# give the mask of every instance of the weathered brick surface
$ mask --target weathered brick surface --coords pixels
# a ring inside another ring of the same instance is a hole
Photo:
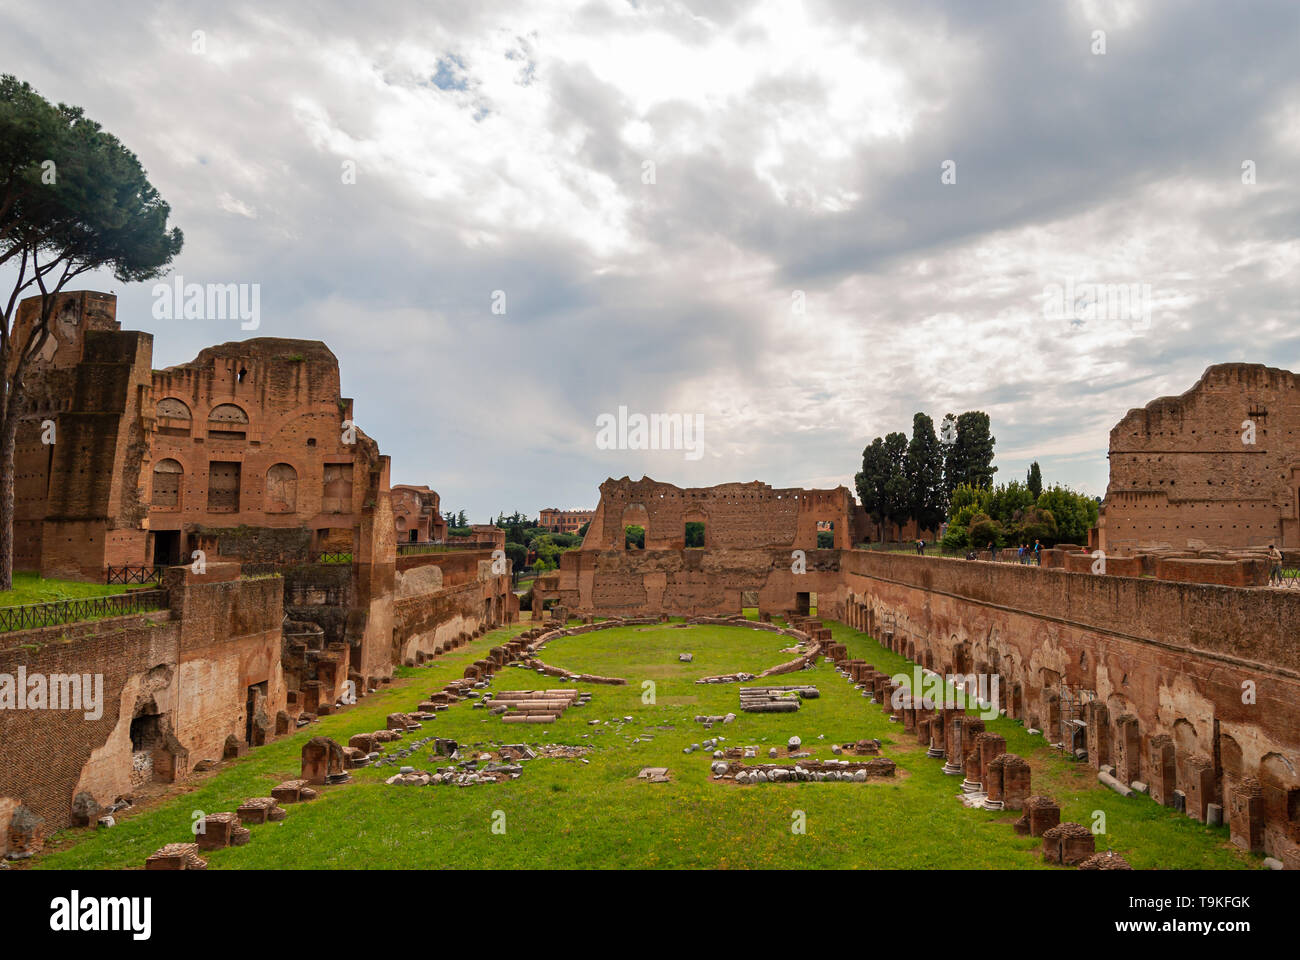
[[[1111,430],[1109,452],[1111,475],[1099,529],[1101,546],[1108,551],[1132,550],[1143,545],[1163,545],[1175,548],[1285,546],[1300,549],[1300,459],[1296,458],[1300,434],[1300,386],[1296,373],[1256,364],[1231,363],[1211,366],[1190,390],[1178,397],[1163,397],[1130,412]],[[1254,423],[1255,444],[1243,443],[1243,424]]]
[[[74,796],[85,791],[102,806],[137,788],[140,777],[184,777],[193,761],[220,757],[227,735],[246,740],[249,687],[260,684],[266,691],[260,707],[271,717],[284,706],[285,691],[281,673],[281,580],[229,579],[229,565],[211,565],[211,583],[183,568],[173,571],[168,583],[172,608],[158,615],[135,616],[4,634],[0,673],[16,676],[22,667],[28,675],[78,674],[103,677],[102,716],[87,720],[84,711],[42,709],[0,710],[0,828],[19,802],[39,812],[51,832],[71,825]],[[130,726],[137,716],[158,716],[157,732],[143,772],[136,767]]]

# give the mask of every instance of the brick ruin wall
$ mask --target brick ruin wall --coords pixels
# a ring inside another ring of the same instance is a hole
[[[646,550],[684,549],[686,522],[704,522],[705,549],[751,548],[757,546],[786,546],[808,550],[817,548],[817,521],[833,522],[836,547],[849,547],[853,536],[854,500],[846,487],[828,490],[780,489],[758,482],[725,484],[704,488],[683,488],[645,478],[635,482],[625,477],[620,480],[607,479],[600,487],[601,498],[583,544],[582,550],[623,550],[626,525],[644,526]]]
[[[104,806],[152,779],[154,764],[175,764],[175,777],[184,777],[191,763],[204,758],[220,758],[226,736],[245,737],[249,688],[260,684],[266,688],[265,710],[272,715],[285,707],[285,691],[281,673],[281,581],[277,578],[227,580],[219,569],[213,582],[173,583],[170,611],[5,634],[0,652],[0,672],[15,678],[22,667],[28,675],[98,674],[103,676],[102,717],[87,720],[83,711],[39,709],[0,711],[0,846],[12,811],[21,803],[43,817],[46,834],[70,825],[73,797],[85,790]],[[151,718],[148,750],[133,750],[131,722],[138,717]]]
[[[46,831],[66,825],[78,782],[105,803],[127,793],[151,758],[169,766],[167,779],[185,776],[189,759],[221,758],[227,735],[250,746],[291,725],[292,718],[334,705],[350,679],[361,693],[416,654],[430,654],[448,637],[470,634],[513,620],[519,612],[508,575],[490,575],[491,551],[465,550],[398,558],[389,458],[352,421],[352,402],[340,396],[337,358],[319,342],[261,338],[206,348],[193,362],[154,372],[149,334],[120,330],[113,296],[79,291],[56,300],[51,341],[29,374],[30,416],[20,427],[16,457],[16,566],[50,575],[103,583],[105,568],[188,562],[196,548],[206,553],[207,573],[169,568],[171,613],[131,619],[132,626],[84,624],[66,629],[81,642],[57,648],[80,673],[102,673],[109,658],[125,670],[142,657],[140,670],[107,676],[113,696],[132,700],[122,722],[77,723],[69,739],[66,714],[0,712],[15,735],[0,737],[0,828],[21,798],[46,818]],[[149,689],[166,747],[142,758],[129,750],[138,689]],[[399,510],[410,506],[405,491],[415,490],[430,534],[445,535],[436,492],[424,487],[399,489]],[[36,744],[32,757],[58,756],[46,774],[8,760]],[[19,308],[18,327],[30,330],[38,301],[29,298]],[[436,570],[411,578],[417,589],[401,590],[403,574],[418,567]],[[504,546],[504,531],[486,527],[479,538]],[[56,422],[56,443],[41,442],[44,419]],[[257,699],[258,732],[247,726],[249,697]],[[5,635],[6,646],[32,639],[26,632]],[[339,554],[337,563],[318,562],[321,551]],[[65,740],[87,750],[62,751]]]
[[[517,620],[519,608],[509,573],[493,573],[494,562],[489,551],[468,551],[464,554],[404,558],[396,577],[391,657],[393,664],[417,662],[420,654],[431,656],[444,644],[462,634],[472,635],[481,630]]]
[[[554,599],[569,612],[602,616],[648,616],[668,612],[679,615],[698,616],[738,614],[748,606],[779,614],[795,608],[798,593],[814,593],[831,604],[838,588],[841,550],[803,550],[803,574],[794,573],[794,549],[687,549],[661,550],[582,550],[563,554],[559,571],[538,579],[534,585],[534,616],[546,600]],[[828,607],[821,612],[833,617]]]
[[[1127,414],[1110,432],[1110,479],[1099,529],[1101,548],[1114,552],[1161,546],[1176,549],[1267,547],[1271,542],[1300,552],[1300,378],[1294,373],[1260,365],[1235,363],[1212,366],[1190,390],[1180,396],[1160,398]],[[1242,442],[1246,423],[1253,424],[1255,443]]]
[[[33,674],[102,674],[104,686],[103,717],[86,721],[82,712],[43,710],[0,710],[0,856],[8,821],[20,803],[44,818],[45,834],[70,826],[73,798],[85,790],[104,806],[154,780],[182,780],[198,760],[223,758],[228,736],[246,747],[295,730],[294,718],[340,699],[347,680],[353,680],[362,696],[370,683],[392,675],[394,665],[434,651],[440,643],[515,620],[519,611],[508,574],[493,574],[490,554],[479,550],[469,557],[453,554],[425,558],[398,576],[397,592],[386,595],[389,612],[380,650],[351,655],[347,637],[370,612],[347,599],[354,582],[350,565],[313,564],[290,569],[289,580],[274,574],[242,575],[238,564],[212,562],[202,576],[183,566],[167,571],[168,609],[157,613],[4,634],[0,673],[16,677],[20,666]],[[147,749],[132,749],[132,721],[138,717],[157,717]],[[343,620],[321,619],[342,636],[333,638],[309,618],[324,612]]]
[[[842,606],[846,619],[915,661],[940,672],[997,674],[1008,714],[1043,730],[1050,740],[1071,742],[1063,724],[1073,716],[1087,723],[1090,764],[1114,763],[1119,780],[1151,784],[1153,798],[1173,806],[1175,790],[1183,792],[1188,814],[1203,820],[1208,803],[1220,803],[1225,811],[1258,780],[1263,785],[1262,850],[1300,869],[1300,779],[1294,759],[1300,751],[1300,597],[1287,591],[1222,587],[856,551],[844,555]]]

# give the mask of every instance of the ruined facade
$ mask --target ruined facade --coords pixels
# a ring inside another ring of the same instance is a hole
[[[48,576],[100,580],[109,567],[180,563],[201,548],[212,558],[272,561],[309,558],[317,550],[364,551],[357,538],[366,511],[386,510],[388,460],[352,421],[352,401],[340,395],[338,359],[320,342],[262,338],[205,348],[192,363],[152,371],[152,336],[119,328],[114,296],[88,292],[62,294],[54,308],[49,341],[26,374],[29,414],[20,426],[16,451],[15,566]],[[21,342],[37,316],[39,297],[21,303],[16,327]]]
[[[150,334],[120,329],[112,296],[78,291],[56,300],[50,338],[28,374],[29,404],[16,449],[16,568],[101,583],[113,575],[156,579],[165,610],[0,635],[0,680],[24,672],[102,677],[106,704],[102,718],[87,723],[79,712],[0,708],[0,855],[11,820],[55,830],[148,784],[183,779],[195,761],[227,758],[291,731],[391,678],[395,665],[418,662],[518,615],[507,563],[493,557],[490,535],[437,552],[399,557],[388,459],[352,421],[352,402],[340,396],[338,360],[319,342],[262,338],[207,348],[191,363],[154,372]],[[425,487],[399,488],[399,498],[419,532],[439,529],[437,494]],[[18,341],[26,340],[38,303],[30,299],[20,306]]]
[[[440,515],[440,498],[437,492],[424,485],[393,485],[392,490],[392,504],[397,543],[445,543],[447,532],[447,521]]]
[[[201,579],[182,567],[168,573],[168,607],[160,612],[0,635],[0,675],[102,677],[102,697],[95,717],[85,710],[44,708],[0,710],[0,832],[17,807],[24,806],[42,819],[46,833],[71,825],[77,796],[86,795],[102,808],[150,783],[183,780],[199,760],[223,758],[229,737],[245,747],[273,737],[276,717],[287,709],[287,688],[281,662],[281,579],[241,579],[237,564],[213,564]]]
[[[706,488],[683,488],[645,478],[639,481],[607,479],[600,487],[600,500],[581,548],[585,550],[624,549],[625,527],[632,525],[644,528],[646,550],[681,549],[685,547],[685,523],[704,524],[704,549],[719,549],[788,546],[792,549],[817,549],[819,522],[832,524],[837,549],[847,547],[852,543],[852,527],[856,506],[850,492],[844,486],[828,490],[776,489],[760,482],[724,484]]]
[[[1110,433],[1110,480],[1098,527],[1099,545],[1108,552],[1160,548],[1179,550],[1284,547],[1300,550],[1300,377],[1293,373],[1256,364],[1232,363],[1211,366],[1190,390],[1178,397],[1163,397],[1128,413]]]

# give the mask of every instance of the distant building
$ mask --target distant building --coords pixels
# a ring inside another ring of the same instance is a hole
[[[573,509],[569,510],[561,510],[557,508],[545,508],[540,511],[539,526],[553,532],[572,534],[577,534],[584,525],[590,523],[595,514],[594,510]]]

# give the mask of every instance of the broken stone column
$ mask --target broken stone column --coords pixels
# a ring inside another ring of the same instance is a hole
[[[974,739],[974,748],[979,751],[980,771],[980,783],[986,782],[988,766],[995,758],[1006,753],[1006,740],[1001,735],[986,731],[976,735]]]
[[[207,862],[198,854],[199,848],[196,843],[171,843],[159,849],[145,861],[145,870],[203,870],[207,868]]]
[[[982,788],[980,755],[978,749],[972,749],[966,757],[963,767],[965,778],[961,786],[963,791],[969,793],[980,792]]]
[[[238,807],[236,813],[240,822],[245,826],[255,825],[283,820],[287,812],[280,808],[277,800],[273,797],[254,797],[246,800]]]
[[[302,779],[296,779],[283,782],[272,789],[271,794],[280,804],[287,803],[305,802],[316,799],[318,795],[317,791],[310,788],[307,781]]]
[[[1086,705],[1086,746],[1089,764],[1094,770],[1110,763],[1110,746],[1111,734],[1109,722],[1109,713],[1107,707],[1099,701],[1093,700]]]
[[[362,733],[353,735],[349,740],[348,746],[359,750],[366,754],[376,751],[378,749],[378,745],[373,734]]]
[[[1256,853],[1263,852],[1264,844],[1265,817],[1263,787],[1258,779],[1251,777],[1230,784],[1227,789],[1228,797],[1228,818],[1231,841],[1245,850]]]
[[[1128,787],[1135,780],[1141,780],[1140,755],[1140,736],[1138,717],[1126,713],[1115,720],[1114,740],[1115,752],[1114,758],[1115,778]]]
[[[1004,753],[994,763],[1000,762],[1002,773],[1002,800],[1006,809],[1021,810],[1029,797],[1031,790],[1031,768],[1028,761],[1016,754]]]
[[[1079,864],[1095,853],[1095,838],[1088,828],[1078,823],[1066,822],[1050,828],[1042,834],[1044,860],[1048,863],[1070,866]]]
[[[44,839],[44,819],[24,805],[19,805],[14,811],[7,830],[8,859],[13,860],[27,859],[42,850]]]
[[[1183,781],[1181,789],[1185,797],[1185,810],[1188,816],[1200,822],[1206,822],[1206,807],[1215,801],[1214,778],[1212,764],[1208,758],[1200,755],[1192,755],[1183,762]]]
[[[322,699],[322,684],[320,680],[312,679],[303,682],[300,687],[299,696],[302,707],[302,712],[317,715]]]
[[[318,736],[308,741],[302,748],[301,761],[301,778],[314,785],[345,782],[349,777],[345,770],[343,749],[338,743],[328,737]]]
[[[965,772],[964,760],[968,757],[974,748],[975,736],[984,731],[984,724],[982,720],[972,717],[957,709],[945,710],[947,725],[945,733],[947,762],[944,768],[944,774],[957,775]]]
[[[1149,794],[1154,801],[1166,807],[1173,807],[1177,779],[1176,772],[1175,747],[1172,738],[1164,733],[1152,737],[1149,742],[1149,755],[1148,770]]]
[[[206,815],[203,819],[201,830],[195,835],[198,848],[207,851],[240,845],[248,840],[249,832],[244,830],[242,836],[236,838],[234,834],[240,826],[239,818],[234,813],[223,812]]]
[[[1014,825],[1018,834],[1040,837],[1049,829],[1060,824],[1060,813],[1059,806],[1052,798],[1042,795],[1030,796],[1024,803],[1024,814]]]
[[[916,735],[917,743],[927,747],[931,745],[933,735],[931,727],[934,720],[933,713],[923,708],[914,710],[917,716],[916,727]]]
[[[1005,807],[1004,798],[1004,760],[1009,754],[1002,754],[990,761],[985,769],[982,782],[986,797],[984,805],[986,809],[1001,809]]]
[[[1078,870],[1131,870],[1133,869],[1123,857],[1110,851],[1102,853],[1096,853],[1079,863]]]

